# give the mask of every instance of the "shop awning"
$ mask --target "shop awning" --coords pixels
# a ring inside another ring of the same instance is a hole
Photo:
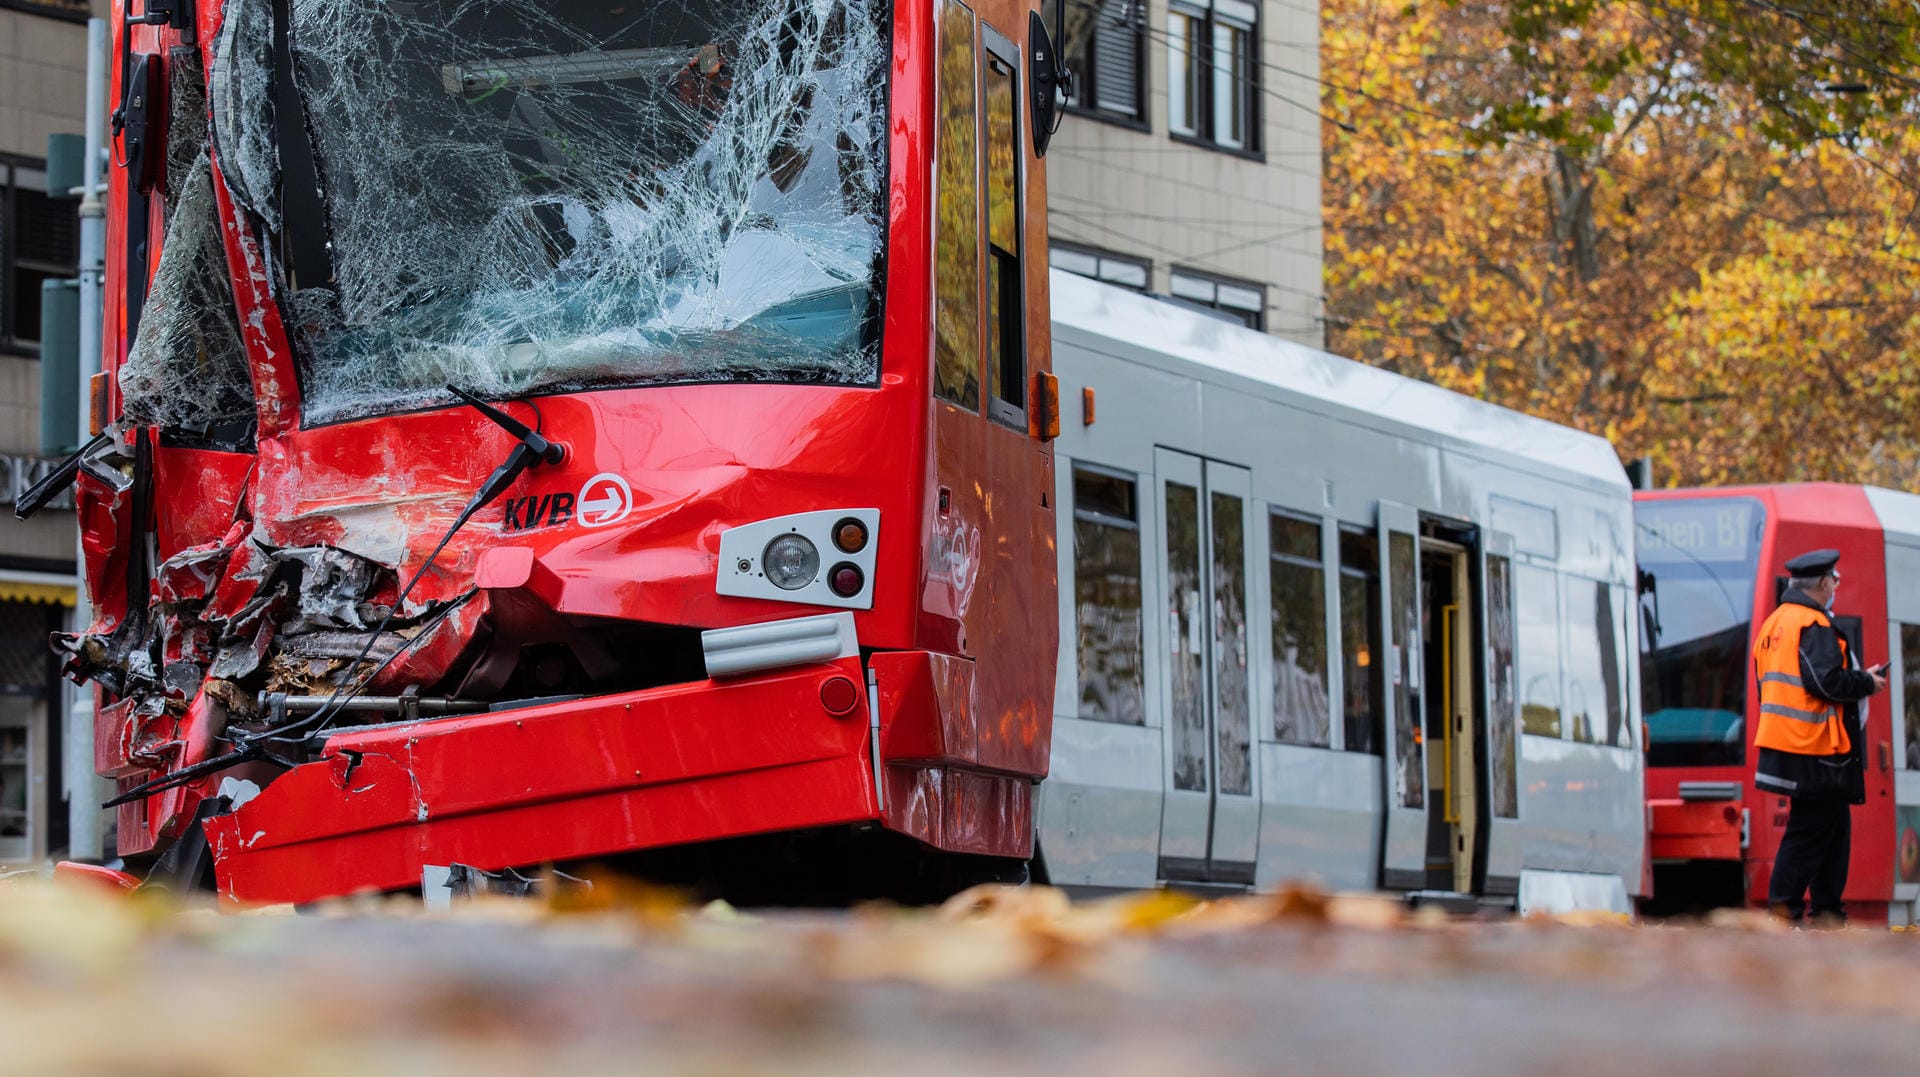
[[[38,573],[21,573],[0,571],[0,601],[54,604],[72,607],[77,603],[76,585],[70,577]]]

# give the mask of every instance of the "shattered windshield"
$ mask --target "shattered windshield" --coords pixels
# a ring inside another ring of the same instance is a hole
[[[447,402],[446,382],[491,397],[635,384],[742,381],[872,384],[877,378],[883,214],[886,50],[878,0],[721,0],[712,4],[640,0],[291,0],[288,28],[294,74],[311,141],[333,278],[319,287],[302,280],[289,299],[308,421],[326,422]],[[288,212],[287,228],[312,227]]]

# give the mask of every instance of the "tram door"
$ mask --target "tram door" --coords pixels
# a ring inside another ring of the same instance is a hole
[[[1378,513],[1383,628],[1381,637],[1387,645],[1384,775],[1384,832],[1382,846],[1382,885],[1398,889],[1426,889],[1429,824],[1427,809],[1428,778],[1423,687],[1427,667],[1422,639],[1422,595],[1419,556],[1419,519],[1417,509],[1381,500]]]
[[[1253,752],[1248,594],[1251,511],[1251,474],[1245,469],[1166,450],[1156,450],[1156,476],[1161,506],[1159,552],[1167,630],[1158,660],[1166,662],[1160,701],[1165,737],[1165,787],[1159,861],[1162,879],[1239,884],[1253,883],[1259,830],[1259,802]]]
[[[1484,851],[1486,890],[1494,893],[1496,879],[1501,881],[1501,889],[1518,886],[1525,838],[1518,817],[1518,752],[1519,710],[1516,665],[1516,628],[1512,580],[1514,540],[1508,533],[1483,531],[1481,588],[1485,626],[1482,663],[1487,764],[1485,768],[1488,832],[1480,847]]]
[[[1478,776],[1482,738],[1479,734],[1477,676],[1474,641],[1476,599],[1468,545],[1427,534],[1421,542],[1425,679],[1430,688],[1424,701],[1428,802],[1425,874],[1428,888],[1474,893],[1474,867],[1481,808]]]

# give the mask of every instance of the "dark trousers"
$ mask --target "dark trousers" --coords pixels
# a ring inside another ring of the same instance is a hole
[[[1769,886],[1769,905],[1783,908],[1794,919],[1799,920],[1806,911],[1805,897],[1811,888],[1811,911],[1816,915],[1824,913],[1843,914],[1842,897],[1848,873],[1850,847],[1851,805],[1844,801],[1796,799],[1792,800],[1788,823],[1775,860]]]

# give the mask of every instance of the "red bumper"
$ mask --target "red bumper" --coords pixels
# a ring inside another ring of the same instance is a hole
[[[1734,800],[1688,801],[1677,799],[1652,799],[1648,801],[1651,811],[1650,856],[1655,860],[1741,860],[1742,804]]]
[[[856,658],[733,681],[708,681],[542,706],[343,733],[329,741],[324,758],[284,773],[253,800],[205,825],[223,898],[248,902],[299,902],[368,889],[383,890],[419,885],[423,867],[456,863],[489,869],[599,856],[630,850],[877,819],[864,678]],[[822,702],[822,683],[843,676],[858,685],[859,705],[846,717],[834,717]]]

